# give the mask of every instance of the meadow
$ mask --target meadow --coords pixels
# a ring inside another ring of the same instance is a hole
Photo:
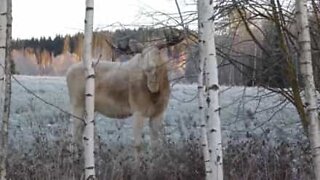
[[[281,96],[264,89],[256,87],[221,87],[220,92],[221,116],[223,139],[224,167],[225,179],[233,179],[237,180],[246,179],[311,179],[312,174],[309,145],[299,121],[295,108]],[[98,179],[114,180],[131,179],[132,175],[137,173],[141,180],[146,179],[152,174],[153,179],[169,179],[193,180],[204,179],[204,167],[200,141],[200,126],[197,96],[197,85],[172,83],[171,96],[165,119],[165,142],[162,148],[158,150],[158,157],[150,156],[148,126],[145,126],[143,140],[144,165],[139,171],[135,171],[133,165],[133,155],[131,119],[110,119],[96,114],[96,155],[97,175]],[[82,158],[69,161],[70,153],[67,149],[69,142],[67,135],[70,115],[48,104],[52,104],[68,112],[69,108],[69,100],[64,77],[48,77],[15,75],[13,80],[11,115],[9,131],[9,152],[8,167],[9,179],[33,179],[68,179],[74,163],[77,170],[75,176],[80,179],[82,172]],[[154,171],[150,169],[151,164],[157,167]],[[24,89],[29,89],[33,94]]]

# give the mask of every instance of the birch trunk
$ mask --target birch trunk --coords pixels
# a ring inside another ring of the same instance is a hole
[[[86,81],[85,94],[85,125],[83,135],[84,154],[85,172],[85,179],[88,180],[96,179],[95,173],[94,152],[94,111],[95,79],[95,74],[92,63],[92,48],[91,43],[92,45],[93,23],[94,0],[86,0],[85,28],[84,45],[83,63],[85,70]]]
[[[205,167],[206,180],[211,180],[212,178],[212,171],[210,157],[208,143],[207,130],[205,108],[204,99],[205,101],[205,93],[204,88],[205,90],[204,78],[205,70],[204,72],[205,55],[206,53],[202,43],[200,43],[204,41],[203,36],[203,28],[201,28],[201,24],[204,20],[204,19],[201,13],[199,13],[198,18],[198,32],[199,38],[199,66],[198,87],[198,101],[200,114],[201,132],[201,137],[202,135],[201,141]],[[197,4],[198,10],[198,12],[202,11],[203,7],[204,4],[202,0],[198,0]]]
[[[208,135],[209,153],[212,171],[212,180],[222,180],[223,178],[222,148],[221,135],[220,118],[219,111],[220,113],[219,100],[219,94],[218,71],[215,43],[214,37],[215,31],[214,23],[212,18],[213,10],[214,5],[212,0],[198,0],[200,10],[198,9],[200,24],[199,28],[200,36],[200,51],[203,55],[202,59],[203,58],[206,64],[205,69],[207,81],[206,82],[207,99],[206,100],[207,104],[207,108],[208,131]]]
[[[12,16],[11,17],[12,0],[1,0],[0,7],[2,7],[0,10],[0,15],[5,17],[0,17],[0,23],[4,23],[0,25],[0,53],[1,73],[0,71],[2,81],[1,84],[1,92],[0,94],[1,98],[2,118],[1,116],[2,121],[1,134],[1,143],[0,166],[0,180],[4,180],[7,179],[7,172],[6,165],[7,161],[8,139],[8,128],[10,111],[11,93],[11,55],[10,57],[11,38]]]
[[[296,0],[296,5],[298,28],[299,37],[300,55],[299,59],[300,65],[300,69],[304,86],[305,98],[305,109],[309,123],[308,128],[309,137],[310,141],[314,167],[315,179],[320,180],[320,122],[318,118],[317,105],[317,96],[316,92],[314,79],[312,66],[311,45],[308,17],[307,10],[307,0]]]
[[[6,48],[6,43],[7,25],[6,27],[7,21],[7,0],[0,0],[0,101],[1,113],[4,106],[4,100],[5,84],[5,80],[4,82],[5,76],[5,68]],[[2,121],[3,115],[4,114],[0,113],[0,117]]]

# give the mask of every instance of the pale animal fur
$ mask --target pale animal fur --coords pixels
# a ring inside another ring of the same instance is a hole
[[[99,61],[95,67],[95,110],[104,115],[111,118],[125,118],[132,115],[134,122],[133,132],[134,134],[135,146],[139,151],[141,143],[141,136],[144,119],[149,118],[149,122],[151,133],[151,140],[152,144],[157,144],[162,127],[163,116],[169,100],[170,88],[168,79],[166,62],[160,54],[160,50],[155,46],[151,46],[143,49],[142,53],[136,54],[133,58],[126,62],[120,63],[121,62]],[[71,106],[72,114],[77,117],[83,118],[84,114],[85,100],[85,83],[86,79],[82,63],[77,63],[69,68],[66,76]],[[72,126],[72,132],[75,142],[80,144],[84,125],[83,121],[73,117],[71,118]]]

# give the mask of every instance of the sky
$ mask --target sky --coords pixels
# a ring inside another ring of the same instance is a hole
[[[25,39],[33,37],[39,38],[40,37],[53,37],[58,34],[63,35],[69,34],[71,35],[79,32],[83,32],[84,27],[85,7],[85,0],[12,0],[13,4],[13,39]],[[174,0],[94,0],[94,30],[103,30],[110,29],[110,25],[115,24],[146,24],[151,22],[151,20],[141,14],[142,12],[155,10],[167,13],[177,13],[177,9]],[[195,10],[195,6],[189,5],[185,5],[188,0],[178,0],[182,10]]]

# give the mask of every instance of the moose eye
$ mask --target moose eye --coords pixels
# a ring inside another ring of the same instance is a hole
[[[156,72],[154,68],[149,68],[147,69],[146,69],[145,73],[150,75],[154,75]]]
[[[149,69],[148,67],[145,71],[146,73],[150,73],[151,71],[150,67]]]

